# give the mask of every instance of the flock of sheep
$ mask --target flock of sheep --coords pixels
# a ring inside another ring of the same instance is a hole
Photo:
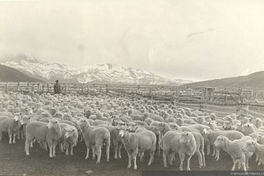
[[[2,132],[8,132],[9,144],[16,143],[16,139],[25,139],[25,151],[26,155],[30,155],[29,149],[34,150],[33,144],[37,143],[45,150],[49,150],[49,157],[55,157],[58,150],[65,152],[66,155],[73,155],[73,150],[76,145],[80,143],[85,143],[87,150],[85,159],[89,158],[90,149],[92,149],[92,159],[97,157],[96,164],[100,163],[102,150],[106,151],[106,162],[110,160],[109,155],[110,147],[114,147],[114,159],[122,158],[121,151],[125,149],[128,156],[128,168],[130,168],[133,161],[133,168],[137,170],[137,157],[142,161],[145,153],[149,153],[150,157],[148,165],[153,164],[154,157],[163,157],[163,164],[166,168],[168,163],[173,166],[173,162],[178,156],[180,160],[179,170],[183,170],[183,163],[186,157],[187,163],[186,170],[190,170],[190,161],[193,155],[197,155],[199,168],[206,167],[205,155],[210,155],[210,147],[213,147],[213,155],[217,161],[220,159],[220,151],[221,149],[227,152],[233,160],[232,171],[236,169],[236,165],[246,171],[249,167],[248,162],[254,153],[256,156],[256,164],[260,165],[264,165],[264,123],[260,118],[256,118],[251,115],[239,115],[231,114],[224,117],[218,117],[213,113],[209,114],[198,110],[187,108],[178,107],[171,104],[154,103],[149,100],[140,100],[123,97],[97,96],[87,96],[65,95],[37,94],[31,93],[27,95],[12,92],[7,94],[5,93],[0,94],[0,99],[2,102],[0,105],[0,141],[2,137]]]

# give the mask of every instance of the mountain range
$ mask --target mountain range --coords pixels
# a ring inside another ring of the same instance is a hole
[[[79,66],[71,66],[64,64],[44,62],[37,59],[33,56],[25,54],[17,54],[15,57],[2,59],[0,62],[0,81],[21,81],[29,82],[33,81],[54,82],[58,79],[60,82],[69,83],[84,83],[107,84],[111,83],[116,84],[136,84],[140,85],[144,84],[161,85],[167,85],[187,87],[193,88],[196,87],[212,87],[225,88],[240,87],[258,89],[264,89],[264,71],[256,72],[246,76],[242,76],[227,78],[196,82],[180,79],[170,80],[141,69],[131,68],[127,68],[111,64],[99,64]]]
[[[26,54],[19,54],[14,57],[0,61],[0,64],[16,69],[25,74],[31,77],[47,82],[53,82],[58,79],[60,82],[71,83],[99,83],[130,84],[142,84],[165,85],[171,84],[176,85],[180,85],[184,83],[189,83],[192,81],[182,80],[171,80],[162,77],[150,72],[144,70],[133,68],[127,68],[111,64],[99,64],[79,66],[70,66],[65,64],[44,62],[36,59],[34,56]]]

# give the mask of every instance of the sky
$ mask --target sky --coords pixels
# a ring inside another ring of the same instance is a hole
[[[99,0],[73,1],[6,1],[0,0],[0,58],[4,59],[9,56],[13,56],[20,52],[32,55],[42,61],[61,63],[71,65],[79,65],[109,63],[121,66],[143,69],[170,79],[205,80],[246,75],[258,71],[264,70],[264,0],[258,0]]]

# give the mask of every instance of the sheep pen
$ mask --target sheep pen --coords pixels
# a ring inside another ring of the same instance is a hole
[[[138,170],[127,169],[127,164],[128,158],[126,150],[122,148],[122,158],[116,160],[114,156],[115,152],[114,148],[111,144],[110,151],[110,161],[107,163],[105,159],[101,160],[100,164],[96,164],[92,158],[85,160],[86,152],[86,147],[83,141],[78,141],[78,143],[74,149],[74,155],[65,155],[65,153],[59,151],[59,148],[57,147],[56,157],[50,158],[47,151],[42,149],[39,145],[35,145],[30,150],[30,156],[26,156],[24,152],[25,142],[23,139],[16,140],[16,144],[9,144],[9,139],[7,133],[3,133],[2,139],[0,142],[0,175],[78,175],[87,175],[85,171],[92,171],[94,175],[114,175],[119,176],[124,175],[128,176],[141,175],[143,171],[174,171],[179,168],[180,162],[179,156],[176,155],[173,165],[166,168],[163,167],[163,161],[162,156],[154,155],[155,159],[151,166],[147,166],[146,162],[150,159],[147,153],[144,157],[144,164],[138,163]],[[193,171],[226,171],[229,166],[232,165],[232,160],[228,154],[225,151],[221,152],[221,157],[219,161],[215,161],[214,157],[210,155],[206,156],[206,167],[199,168],[198,159],[196,155],[193,156],[190,162],[190,166]],[[249,162],[250,167],[249,171],[261,171],[264,169],[256,164],[255,159],[255,155],[253,155]],[[55,102],[58,97],[46,95],[44,95],[38,98],[46,98],[43,100],[43,109],[50,105],[47,101]],[[115,99],[111,103],[110,107],[120,108],[123,105]],[[92,107],[104,97],[91,97],[90,102],[96,102],[93,104],[88,105]],[[76,105],[69,105],[70,110],[72,110],[78,106]],[[72,118],[78,118],[77,115],[72,113]],[[106,158],[105,152],[102,152],[102,158]],[[142,103],[140,102],[134,102],[139,104],[138,110]],[[128,103],[131,100],[121,100]],[[121,118],[123,114],[116,114]],[[69,98],[69,102],[72,97],[65,97],[65,99]],[[103,107],[99,110],[103,112]],[[64,98],[62,95],[60,98]]]

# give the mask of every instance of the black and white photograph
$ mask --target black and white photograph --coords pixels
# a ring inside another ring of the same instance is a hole
[[[35,0],[0,0],[0,176],[152,176],[173,176],[178,175],[189,176],[193,175],[202,176],[238,176],[245,175],[264,176],[264,0]]]

